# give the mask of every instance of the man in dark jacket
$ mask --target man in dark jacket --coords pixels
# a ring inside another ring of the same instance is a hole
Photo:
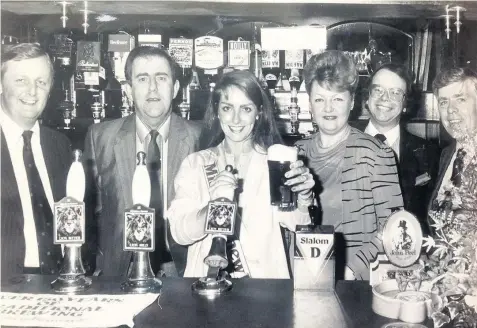
[[[402,194],[403,194],[404,208],[416,216],[420,222],[424,234],[429,234],[429,228],[427,224],[427,205],[435,183],[437,172],[439,153],[439,148],[432,143],[416,136],[407,131],[401,121],[402,114],[406,112],[406,97],[409,92],[411,81],[410,74],[404,66],[395,64],[385,64],[375,71],[370,80],[368,106],[371,117],[366,128],[365,132],[376,137],[393,149],[396,156]]]

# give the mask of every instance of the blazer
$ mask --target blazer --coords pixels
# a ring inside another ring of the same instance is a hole
[[[15,176],[9,151],[3,131],[1,133],[1,269],[2,281],[14,275],[23,274],[25,254],[26,249],[24,235],[23,231],[24,227],[24,219],[18,186]],[[54,201],[56,202],[62,199],[66,194],[66,182],[67,176],[71,163],[71,149],[70,142],[67,137],[56,131],[40,125],[40,143],[44,158],[52,191]]]
[[[135,125],[136,115],[131,115],[127,117],[92,125],[86,134],[84,158],[87,175],[87,189],[89,213],[93,213],[94,221],[89,224],[96,226],[98,247],[96,257],[96,270],[101,270],[103,275],[110,276],[123,276],[127,274],[132,252],[123,252],[124,210],[132,206],[132,181],[136,164],[136,129]],[[172,182],[183,159],[189,154],[197,150],[200,129],[199,124],[184,120],[172,112],[168,143],[168,181],[167,192],[169,203],[174,197],[173,183]],[[168,233],[168,239],[171,253],[178,273],[182,275],[185,268],[187,249],[175,242]]]
[[[437,197],[440,188],[443,182],[444,177],[449,166],[453,164],[451,162],[454,154],[456,150],[456,142],[454,139],[451,144],[447,146],[443,149],[440,157],[438,173],[433,191],[430,197],[427,208],[428,213],[432,209],[434,201]],[[427,218],[429,225],[433,222],[429,222],[429,216]]]
[[[404,205],[404,209],[415,215],[419,221],[424,234],[429,234],[429,227],[427,223],[427,207],[422,205],[428,203],[436,181],[438,166],[438,159],[440,154],[440,150],[438,146],[422,138],[416,136],[410,133],[401,125],[400,134],[399,153],[400,151],[399,161],[397,164],[400,183]],[[425,177],[431,178],[430,180],[416,184],[417,181]],[[362,130],[366,128],[367,124]]]
[[[280,226],[282,226],[294,232],[296,224],[308,224],[310,220],[308,212],[302,212],[297,209],[292,212],[281,212],[274,206],[270,206],[269,176],[266,150],[259,151],[253,150],[246,174],[243,179],[243,190],[240,196],[239,205],[242,209],[240,217],[236,219],[235,233],[239,238],[248,267],[252,278],[278,278],[285,279],[290,278],[287,261],[287,254],[282,239]],[[208,235],[200,240],[192,240],[187,233],[187,227],[191,221],[196,220],[197,212],[206,206],[210,200],[209,187],[204,167],[215,163],[219,172],[225,170],[226,161],[223,143],[218,146],[189,155],[182,164],[174,182],[176,196],[171,205],[168,212],[173,237],[181,244],[189,246],[187,265],[184,276],[189,277],[202,277],[207,275],[208,266],[203,261],[210,251],[212,236]]]
[[[436,145],[428,141],[413,135],[402,128],[400,136],[400,155],[398,169],[405,210],[414,214],[420,222],[424,234],[429,234],[429,227],[427,223],[427,207],[425,206],[429,201],[435,185],[437,177],[440,152],[440,148]],[[418,179],[427,176],[431,179],[428,182],[418,183]]]

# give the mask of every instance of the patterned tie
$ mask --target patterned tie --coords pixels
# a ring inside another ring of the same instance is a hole
[[[40,272],[43,274],[56,274],[62,258],[61,250],[61,246],[53,244],[53,214],[47,198],[44,189],[39,173],[34,160],[31,143],[33,131],[23,131],[24,144],[23,151],[23,158],[27,176],[31,199],[33,213],[38,242],[40,265]]]
[[[456,158],[455,159],[453,163],[451,179],[450,179],[454,186],[456,187],[460,187],[462,183],[462,175],[464,167],[464,157],[466,156],[467,152],[462,148],[460,148],[457,152]]]
[[[159,132],[156,130],[150,130],[150,141],[148,147],[147,157],[146,160],[151,182],[151,200],[150,207],[155,209],[156,218],[155,223],[156,227],[155,236],[155,251],[150,255],[151,265],[154,273],[157,273],[160,269],[162,263],[170,262],[172,258],[166,244],[166,222],[163,218],[163,202],[160,185],[161,181],[161,158],[160,149],[158,143]]]
[[[374,137],[380,141],[385,144],[386,139],[385,135],[381,134],[376,134]]]
[[[151,182],[151,202],[150,207],[156,209],[156,216],[162,216],[162,202],[160,192],[160,177],[161,161],[160,150],[159,146],[157,142],[157,138],[159,134],[157,130],[150,130],[150,140],[148,148],[146,160]]]

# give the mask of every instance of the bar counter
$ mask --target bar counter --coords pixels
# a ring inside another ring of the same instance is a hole
[[[293,291],[293,280],[271,280],[249,279],[234,280],[233,290],[212,301],[191,293],[191,285],[196,279],[184,278],[162,278],[163,288],[159,298],[134,318],[135,328],[190,328],[194,327],[221,328],[318,328],[346,328],[381,328],[385,324],[398,321],[377,315],[371,309],[372,294],[371,287],[365,281],[337,281],[335,292],[315,291]],[[52,276],[24,275],[12,279],[2,286],[2,292],[55,294],[49,285],[56,277]],[[121,278],[93,277],[93,286],[83,294],[120,294]],[[424,324],[428,327],[432,327],[432,322],[428,319]]]

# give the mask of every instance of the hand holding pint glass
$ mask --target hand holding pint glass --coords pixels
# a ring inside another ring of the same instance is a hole
[[[277,206],[280,211],[294,211],[297,207],[297,203],[311,206],[313,198],[312,189],[315,183],[313,178],[308,169],[301,160],[296,159],[298,151],[296,147],[290,147],[278,144],[269,147],[268,152],[268,161],[270,188],[270,195],[271,205]]]

